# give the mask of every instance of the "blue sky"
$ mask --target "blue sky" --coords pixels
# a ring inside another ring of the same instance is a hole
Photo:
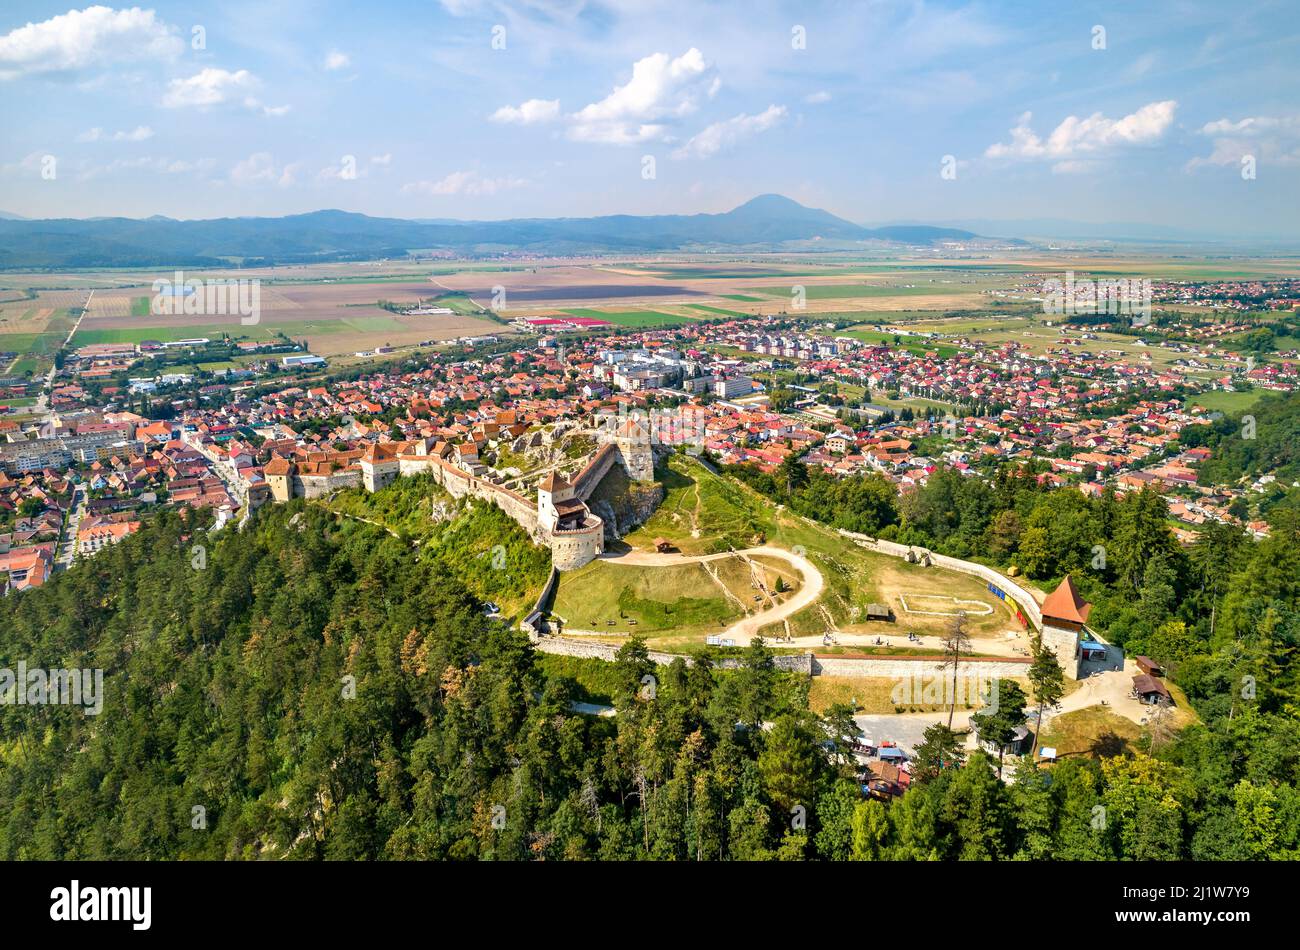
[[[0,9],[0,92],[6,108],[0,143],[0,209],[30,217],[163,214],[183,218],[294,213],[330,207],[404,217],[488,218],[725,210],[757,194],[774,191],[861,222],[1042,218],[1137,222],[1226,235],[1295,235],[1300,209],[1300,12],[1288,2],[1056,3],[966,4],[902,0],[856,3],[565,2],[561,0],[408,2],[160,2],[139,8],[18,2]],[[1243,177],[1242,156],[1254,161],[1255,177]]]

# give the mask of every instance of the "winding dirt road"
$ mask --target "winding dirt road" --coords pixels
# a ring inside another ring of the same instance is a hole
[[[738,556],[744,558],[761,555],[783,560],[792,566],[802,576],[802,583],[798,590],[786,601],[741,619],[726,630],[722,635],[744,643],[758,635],[758,630],[769,624],[780,622],[818,601],[824,588],[824,580],[818,568],[806,558],[779,547],[761,546],[751,548],[705,555],[662,554],[657,552],[635,551],[600,556],[611,563],[635,566],[662,567],[706,562]]]

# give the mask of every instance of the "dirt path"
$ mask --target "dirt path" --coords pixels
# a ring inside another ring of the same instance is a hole
[[[816,602],[824,590],[824,580],[821,573],[811,561],[784,549],[769,545],[740,550],[693,556],[640,551],[601,555],[603,559],[629,565],[655,567],[699,563],[739,556],[763,555],[786,561],[802,576],[802,583],[799,589],[785,602],[740,619],[724,632],[724,636],[746,642],[759,634],[758,630],[767,625],[782,621]]]
[[[1132,676],[1139,671],[1136,664],[1130,660],[1126,660],[1124,669],[1105,671],[1082,680],[1078,688],[1062,699],[1058,709],[1054,711],[1047,711],[1044,716],[1045,725],[1050,729],[1051,721],[1055,716],[1085,708],[1103,704],[1112,712],[1142,726],[1151,712],[1151,707],[1144,705],[1132,696],[1133,683]]]

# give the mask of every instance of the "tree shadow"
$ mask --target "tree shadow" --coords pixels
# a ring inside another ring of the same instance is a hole
[[[1098,758],[1109,758],[1126,754],[1129,750],[1129,741],[1111,731],[1107,731],[1099,735],[1094,739],[1089,748],[1089,753]]]

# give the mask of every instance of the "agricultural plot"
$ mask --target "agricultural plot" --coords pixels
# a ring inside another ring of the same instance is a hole
[[[455,314],[399,315],[378,306],[381,299],[411,305],[443,294],[430,280],[402,278],[386,282],[264,283],[258,289],[260,316],[258,323],[244,326],[240,314],[155,314],[150,307],[150,286],[119,287],[97,292],[74,340],[74,346],[111,342],[171,341],[193,337],[248,339],[268,339],[282,334],[296,340],[305,339],[312,351],[328,357],[388,345],[396,346],[502,332],[501,325],[468,312],[473,307],[462,295],[454,298],[464,302]]]
[[[620,311],[586,308],[567,309],[562,312],[571,316],[606,320],[618,326],[637,328],[648,327],[673,326],[689,322],[692,318],[648,310]]]
[[[47,372],[56,353],[73,325],[73,319],[68,308],[80,305],[86,295],[82,292],[55,291],[38,293],[32,300],[27,298],[10,300],[0,303],[0,354],[10,354],[0,356],[0,373],[7,375],[38,375]]]

